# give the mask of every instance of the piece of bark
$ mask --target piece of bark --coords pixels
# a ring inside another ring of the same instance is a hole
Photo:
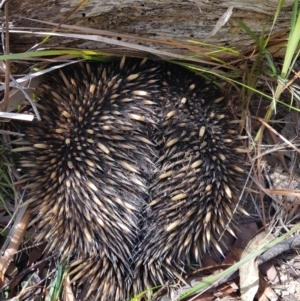
[[[66,23],[68,24],[111,31],[117,33],[156,39],[174,39],[183,43],[190,39],[210,43],[235,47],[240,51],[245,51],[255,41],[239,27],[237,20],[241,20],[259,37],[263,27],[267,34],[271,27],[278,4],[277,0],[262,1],[258,0],[234,0],[230,1],[220,0],[190,0],[185,1],[179,0],[162,0],[158,1],[144,0],[139,1],[133,0],[89,0],[86,4],[72,14]],[[16,0],[9,0],[9,21],[13,22],[15,26],[32,27],[42,27],[37,23],[23,18],[29,18],[57,23],[62,22],[75,6],[79,4],[81,0],[50,0],[38,1],[26,0],[22,1]],[[108,45],[91,41],[65,39],[61,38],[52,38],[47,42],[46,47],[73,47],[109,49]],[[11,45],[12,52],[18,52],[25,51],[44,38],[43,37],[25,34],[12,34]],[[278,21],[274,28],[274,32],[290,28],[293,0],[286,0]],[[227,23],[221,27],[217,33],[211,36],[216,24],[227,11],[231,11],[232,6],[232,14]],[[188,55],[187,49],[181,49],[175,46],[155,45],[156,48]],[[2,23],[4,19],[4,14],[2,10]],[[227,55],[223,53],[223,57]]]

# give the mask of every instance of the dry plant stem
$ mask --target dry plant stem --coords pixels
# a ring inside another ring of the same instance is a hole
[[[30,216],[30,212],[27,210],[21,220],[19,224],[16,226],[13,237],[12,237],[10,242],[9,245],[0,259],[0,280],[3,285],[4,281],[4,274],[6,271],[15,254],[17,253],[19,246],[23,240],[23,238],[24,234],[29,222]]]
[[[13,77],[14,76],[10,76],[11,81],[12,81],[17,88],[21,91],[24,96],[25,99],[29,102],[32,107],[36,117],[39,122],[41,119],[39,113],[34,102],[21,86]],[[0,70],[4,70],[5,69],[0,66]],[[6,83],[10,81],[6,80]],[[7,90],[8,89],[5,89],[5,93]],[[8,70],[4,71],[7,72],[7,71]],[[7,110],[2,110],[5,111]]]
[[[6,64],[5,81],[5,93],[4,98],[3,111],[6,112],[8,107],[9,96],[9,92],[10,74],[10,61],[8,60],[6,60]],[[9,54],[9,28],[8,7],[8,3],[6,3],[5,6],[5,39],[6,37],[5,46],[5,50],[6,54]]]
[[[259,183],[263,183],[262,176],[262,172],[260,168],[261,166],[261,158],[260,153],[261,155],[261,150],[260,146],[262,142],[262,136],[263,138],[262,134],[259,139],[258,150],[258,162],[257,167],[258,165],[257,174]],[[266,232],[267,230],[268,232],[267,228],[265,212],[264,205],[264,193],[261,189],[259,190],[260,192],[261,208],[262,212],[262,222]]]
[[[281,135],[273,128],[262,119],[261,118],[257,118],[259,122],[260,121],[263,125],[263,126],[267,128],[277,136],[279,137],[286,143],[298,153],[300,154],[300,150],[294,145],[289,141]]]

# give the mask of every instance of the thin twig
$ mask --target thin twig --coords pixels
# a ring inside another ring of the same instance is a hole
[[[5,90],[3,106],[3,111],[6,112],[8,107],[9,98],[9,94],[10,72],[10,60],[6,60],[5,81]],[[9,28],[8,7],[8,3],[6,3],[5,6],[5,39],[6,37],[5,44],[5,54],[9,54],[10,53],[9,42]]]

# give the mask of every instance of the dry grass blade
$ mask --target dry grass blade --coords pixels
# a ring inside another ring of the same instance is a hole
[[[298,153],[300,154],[300,149],[299,149],[293,144],[280,134],[273,128],[267,123],[262,119],[261,118],[257,118],[262,124],[264,126],[270,130],[272,132],[279,137],[293,149]]]
[[[51,32],[43,32],[31,31],[33,32],[29,32],[32,34],[43,36],[54,36],[61,37],[87,40],[101,42],[122,47],[129,49],[141,51],[143,52],[155,54],[161,57],[166,59],[169,58],[177,58],[186,59],[186,56],[181,55],[149,47],[127,42],[120,41],[109,38],[93,35],[73,34],[69,33]],[[15,33],[30,33],[27,31],[17,30],[16,30],[11,30],[11,32]]]
[[[34,119],[34,115],[24,114],[14,113],[0,112],[0,118],[11,119],[27,121],[32,121]]]
[[[36,72],[27,74],[17,79],[12,78],[11,76],[11,81],[9,81],[9,87],[16,87],[20,89],[24,86],[27,88],[34,90],[41,82],[41,80],[37,80],[34,82],[32,81],[36,78],[58,69],[60,69],[64,67],[78,62],[78,60],[73,59],[70,61],[43,69]],[[57,63],[61,61],[58,57],[54,60],[47,60],[46,62],[50,63],[57,62]],[[4,90],[4,86],[0,86],[0,91]],[[65,57],[64,59],[70,60],[71,58],[72,57]],[[26,85],[29,84],[28,86]]]
[[[66,29],[67,29],[66,36],[76,39],[78,38],[88,40],[90,40],[90,36],[95,36],[100,38],[98,39],[93,38],[92,40],[103,42],[109,45],[115,45],[123,48],[119,49],[114,49],[114,53],[121,55],[131,50],[131,55],[139,56],[146,51],[148,53],[155,54],[163,58],[182,59],[187,59],[194,62],[211,64],[216,58],[212,57],[218,53],[223,55],[221,56],[230,56],[231,58],[235,58],[239,57],[239,52],[229,47],[216,45],[212,45],[205,43],[197,43],[197,41],[189,41],[188,39],[186,44],[179,41],[171,39],[162,35],[157,39],[145,38],[128,34],[118,33],[96,29],[76,26],[72,25],[59,24],[50,22],[28,19],[28,20],[54,26],[61,29],[59,36],[63,36]],[[21,28],[13,27],[10,32],[19,33],[25,33],[32,34],[32,32],[42,35],[43,33],[42,29],[30,28],[26,31]],[[186,55],[180,55],[175,52],[173,53],[160,50],[161,46],[172,46],[173,48],[186,50]],[[44,28],[44,35],[48,35],[48,30]],[[150,46],[141,46],[140,43],[145,43]],[[125,40],[127,42],[119,41],[119,39]],[[200,59],[199,57],[203,57],[205,59]],[[54,32],[51,36],[55,36]],[[117,40],[111,38],[119,38]],[[194,47],[190,45],[194,43]],[[153,47],[158,46],[157,49]],[[67,36],[67,35],[73,35],[74,36]]]
[[[39,23],[44,24],[50,25],[58,27],[62,29],[66,29],[70,30],[74,32],[79,32],[87,34],[92,34],[102,36],[106,36],[118,38],[119,37],[125,39],[132,40],[136,42],[147,42],[159,45],[172,45],[172,42],[165,40],[163,36],[162,35],[162,39],[157,40],[157,39],[144,38],[139,36],[130,35],[130,34],[119,33],[92,28],[77,26],[73,25],[61,24],[45,21],[38,20],[34,19],[26,18],[24,19]],[[30,30],[32,29],[31,27]]]
[[[288,189],[266,189],[265,191],[270,193],[271,194],[279,195],[284,196],[291,196],[300,197],[300,190]]]
[[[6,60],[6,64],[5,81],[5,90],[3,107],[3,111],[7,111],[9,99],[9,87],[10,69],[10,61],[8,60]],[[8,54],[10,53],[9,49],[9,20],[8,9],[8,5],[6,2],[5,7],[5,26],[6,26],[5,30],[6,34],[5,49],[5,53]]]

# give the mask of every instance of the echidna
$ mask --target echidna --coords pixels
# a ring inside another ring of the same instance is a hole
[[[31,148],[26,148],[20,161],[30,182],[27,197],[38,232],[37,242],[47,241],[47,250],[58,254],[63,258],[71,261],[71,275],[81,283],[90,283],[88,295],[95,291],[95,300],[127,300],[130,295],[173,278],[185,271],[192,261],[201,262],[201,252],[207,251],[210,245],[218,246],[218,238],[231,220],[241,185],[242,162],[236,151],[238,144],[236,139],[237,135],[230,122],[231,118],[218,88],[183,68],[167,63],[135,59],[124,59],[106,63],[79,63],[65,68],[50,75],[41,86],[37,99],[42,121],[24,125],[22,129]]]

